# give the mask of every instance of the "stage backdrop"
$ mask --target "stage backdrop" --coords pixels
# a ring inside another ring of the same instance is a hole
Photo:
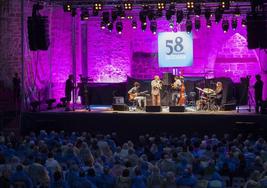
[[[264,96],[266,98],[267,85],[266,70],[266,61],[260,61],[267,58],[265,51],[247,50],[246,31],[240,24],[242,17],[238,17],[238,27],[235,31],[230,27],[228,33],[223,33],[221,23],[217,24],[213,21],[210,30],[205,25],[206,23],[205,18],[201,17],[201,27],[198,32],[193,28],[192,34],[193,44],[193,62],[192,66],[186,67],[160,67],[158,59],[158,35],[153,35],[149,29],[150,28],[149,21],[146,32],[141,31],[139,21],[137,29],[132,29],[131,24],[131,20],[122,20],[123,24],[123,30],[121,35],[117,35],[115,27],[112,32],[100,28],[100,17],[90,17],[88,21],[84,22],[80,20],[79,10],[74,22],[73,21],[70,13],[64,13],[62,6],[52,7],[48,4],[40,13],[49,17],[50,33],[51,44],[48,51],[33,52],[29,51],[27,35],[27,16],[31,16],[32,2],[26,0],[25,7],[25,26],[24,31],[25,53],[23,54],[25,58],[25,68],[27,96],[31,99],[36,98],[40,92],[42,101],[49,97],[59,98],[64,96],[64,83],[68,76],[73,72],[73,67],[77,75],[86,73],[97,83],[109,82],[114,83],[126,81],[127,75],[139,79],[152,79],[154,75],[161,75],[165,72],[176,72],[183,71],[186,76],[195,76],[211,78],[214,77],[229,77],[235,82],[239,82],[240,78],[248,75],[252,75],[251,84],[255,82],[254,75],[260,73],[265,81]],[[20,50],[20,2],[16,0],[11,0],[1,6],[0,33],[0,58],[1,60],[0,79],[5,81],[7,85],[11,87],[11,79],[14,72],[21,72],[20,59],[21,55]],[[157,20],[157,32],[173,32],[169,27],[169,22],[163,17],[162,19]],[[76,44],[75,48],[76,56],[76,64],[75,69],[72,63],[72,50],[71,43],[73,23],[75,24],[75,30]],[[179,25],[175,25],[175,32],[185,32],[185,23],[183,22]],[[139,20],[138,16],[133,18]]]

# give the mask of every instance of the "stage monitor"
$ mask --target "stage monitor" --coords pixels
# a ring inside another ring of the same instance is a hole
[[[183,67],[192,66],[193,62],[193,38],[191,33],[183,32],[176,32],[178,33],[170,32],[163,32],[158,34],[158,55],[159,67]]]

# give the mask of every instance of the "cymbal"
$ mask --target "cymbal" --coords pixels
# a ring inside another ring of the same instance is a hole
[[[213,89],[209,88],[204,88],[203,91],[204,93],[209,94],[215,93],[215,91]]]

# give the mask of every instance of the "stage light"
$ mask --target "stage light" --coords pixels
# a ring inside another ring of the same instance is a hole
[[[224,33],[228,32],[229,26],[229,21],[226,19],[225,18],[222,22],[222,28],[224,32]]]
[[[174,28],[174,24],[172,19],[169,24],[169,28],[172,29]]]
[[[112,32],[113,28],[113,24],[114,23],[110,22],[107,27],[110,32]]]
[[[201,5],[200,4],[196,4],[194,8],[194,12],[197,17],[199,17],[201,14]]]
[[[106,25],[103,20],[100,24],[101,29],[105,29]]]
[[[71,12],[72,7],[71,3],[65,3],[64,2],[63,7],[64,12]]]
[[[140,11],[139,14],[139,18],[141,22],[145,23],[146,21],[146,12],[144,11]]]
[[[230,7],[230,0],[221,0],[220,7],[223,9],[228,10]]]
[[[132,10],[132,6],[133,4],[129,2],[125,2],[127,3],[124,3],[124,9],[127,10]]]
[[[243,18],[241,22],[242,27],[246,27],[247,26],[247,22],[246,19]]]
[[[186,6],[189,11],[193,10],[194,8],[194,1],[193,0],[189,0],[189,2],[188,0],[186,5],[188,6]]]
[[[175,13],[175,4],[170,4],[169,8],[166,12],[166,18],[168,21],[171,20],[172,17]]]
[[[111,13],[111,17],[113,22],[116,21],[116,20],[118,16],[117,11],[113,10]]]
[[[89,18],[89,14],[87,9],[86,8],[82,8],[81,13],[80,17],[81,15],[81,20],[88,20]]]
[[[236,18],[233,18],[231,23],[233,31],[234,30],[238,29],[237,28],[238,22]]]
[[[148,9],[147,16],[150,21],[152,20],[155,20],[156,19],[155,15],[156,17],[154,10],[150,9],[149,11]]]
[[[242,14],[241,13],[240,10],[238,6],[237,5],[234,11],[234,15],[238,17]]]
[[[218,7],[215,11],[215,22],[218,23],[219,23],[222,18],[223,13],[223,9],[219,8]]]
[[[123,29],[123,25],[122,22],[117,22],[116,25],[116,29],[119,35],[120,34],[121,34]]]
[[[195,28],[198,32],[200,28],[201,27],[201,23],[199,18],[195,18]]]
[[[115,7],[117,12],[117,16],[120,16],[122,20],[123,19],[125,18],[125,11],[124,11],[122,6],[120,5],[116,5]]]
[[[186,24],[186,32],[191,33],[192,29],[192,21],[189,19],[187,19]]]
[[[102,3],[101,2],[97,2],[93,4],[93,10],[98,11],[102,10]]]
[[[176,14],[176,22],[180,24],[182,21],[184,17],[184,14],[182,10],[178,10]]]
[[[137,22],[138,21],[134,20],[132,22],[132,28],[135,29],[137,28]]]
[[[109,22],[109,12],[103,12],[102,15],[102,19],[105,24],[108,24]]]
[[[207,24],[206,24],[208,29],[211,28],[212,24],[211,20],[207,20]]]
[[[71,11],[72,18],[73,16],[74,18],[77,14],[76,8],[72,8]]]
[[[161,1],[157,3],[157,10],[164,10],[166,5],[165,2]]]
[[[150,23],[150,29],[153,34],[156,34],[157,30],[157,23],[158,22],[154,21]]]
[[[145,22],[141,22],[141,28],[143,32],[145,31],[147,27],[147,23]]]
[[[209,20],[211,18],[212,14],[210,9],[208,8],[206,9],[205,10],[205,14],[204,12],[206,20]]]

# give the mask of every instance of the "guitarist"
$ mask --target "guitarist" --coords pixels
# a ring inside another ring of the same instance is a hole
[[[131,102],[131,100],[133,101],[134,100],[138,102],[138,105],[141,109],[142,105],[142,100],[144,104],[145,107],[146,105],[146,97],[144,96],[140,96],[140,85],[141,87],[140,83],[136,82],[134,82],[133,86],[128,92],[129,99]]]
[[[177,101],[179,100],[180,96],[180,91],[182,83],[179,77],[177,76],[175,76],[174,78],[174,82],[175,83],[171,84],[172,91],[173,89],[172,96],[172,103],[173,105],[177,105]]]

